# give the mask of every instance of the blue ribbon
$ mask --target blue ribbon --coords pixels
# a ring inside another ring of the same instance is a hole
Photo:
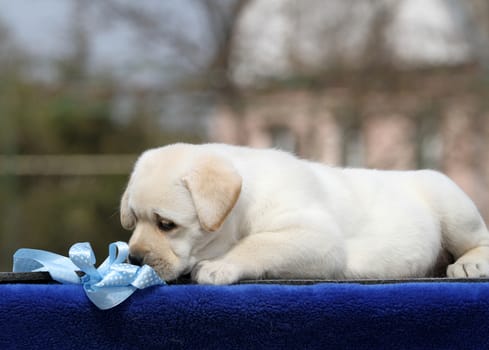
[[[124,263],[129,253],[128,245],[124,242],[116,242],[109,245],[109,257],[96,269],[94,265],[96,261],[94,253],[89,243],[76,243],[69,249],[69,258],[53,253],[41,250],[29,249],[19,249],[14,255],[13,272],[31,272],[48,271],[52,279],[61,283],[82,284],[89,299],[100,309],[105,310],[116,306],[125,300],[137,290],[156,285],[162,285],[166,284],[149,265],[140,266]],[[80,278],[77,274],[78,269],[86,274]]]

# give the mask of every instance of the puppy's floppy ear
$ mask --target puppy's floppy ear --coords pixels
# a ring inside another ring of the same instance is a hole
[[[122,197],[120,205],[120,217],[121,223],[123,227],[124,228],[128,230],[134,229],[136,223],[136,219],[134,215],[129,206],[129,185],[128,185]]]
[[[201,226],[208,232],[213,232],[219,229],[234,206],[238,198],[241,191],[242,179],[236,170],[226,159],[217,156],[207,155],[202,157],[198,160],[194,169],[186,176],[182,179],[186,186],[190,192],[197,214]]]

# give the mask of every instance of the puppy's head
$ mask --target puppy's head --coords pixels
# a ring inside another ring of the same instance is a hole
[[[180,144],[155,149],[145,152],[138,160],[121,201],[121,222],[123,227],[133,231],[129,244],[131,262],[150,265],[164,280],[171,280],[190,271],[198,260],[197,256],[217,234],[234,206],[240,194],[242,179],[231,164],[224,158],[203,152],[199,146]]]

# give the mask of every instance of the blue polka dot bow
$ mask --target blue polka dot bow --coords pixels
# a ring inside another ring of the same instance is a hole
[[[48,271],[52,279],[62,283],[82,284],[89,299],[99,308],[103,310],[117,306],[137,290],[156,285],[166,284],[149,265],[145,265],[141,267],[124,262],[129,254],[128,245],[124,242],[116,242],[109,245],[109,257],[96,269],[94,265],[96,261],[94,253],[89,243],[76,243],[69,249],[69,258],[53,253],[41,250],[29,249],[19,249],[14,255],[13,272],[27,272]],[[80,278],[76,272],[82,270],[86,274]]]

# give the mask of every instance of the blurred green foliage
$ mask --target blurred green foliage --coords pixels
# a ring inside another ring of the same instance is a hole
[[[69,248],[75,242],[87,241],[91,243],[99,257],[107,255],[106,248],[108,242],[128,239],[129,234],[120,228],[118,210],[118,200],[126,180],[126,176],[94,177],[33,177],[11,178],[3,175],[0,179],[0,207],[3,217],[0,227],[2,235],[2,255],[1,260],[2,270],[10,270],[12,252],[21,247],[27,247],[50,250],[66,255]]]
[[[145,149],[178,141],[199,142],[199,138],[191,134],[181,135],[163,130],[158,125],[156,118],[161,116],[151,115],[145,107],[145,96],[139,90],[133,93],[135,103],[123,121],[114,113],[114,100],[117,96],[118,86],[110,77],[86,77],[77,72],[76,76],[69,76],[65,61],[59,68],[59,80],[47,82],[31,79],[27,73],[29,65],[18,58],[10,57],[6,59],[0,55],[0,155],[43,154],[105,154],[120,153],[137,154]],[[127,240],[131,234],[122,230],[119,221],[119,200],[129,174],[97,176],[18,176],[0,173],[0,271],[11,271],[12,256],[16,249],[26,247],[50,250],[66,255],[70,246],[75,242],[90,241],[100,261],[107,256],[107,244],[116,240]]]

